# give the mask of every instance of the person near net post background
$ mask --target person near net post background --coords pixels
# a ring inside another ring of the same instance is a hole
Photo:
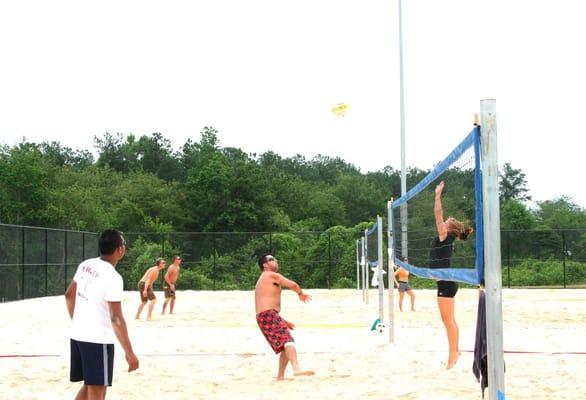
[[[451,264],[450,261],[453,251],[455,239],[467,240],[470,235],[473,231],[473,228],[467,226],[453,217],[443,218],[443,210],[441,197],[445,184],[442,180],[435,189],[434,212],[438,236],[433,239],[430,254],[430,268],[450,268]],[[441,317],[446,330],[449,347],[449,355],[446,369],[451,369],[456,363],[460,355],[459,348],[459,328],[455,319],[455,296],[458,290],[458,283],[454,281],[437,280],[437,302]]]
[[[411,311],[415,311],[414,302],[415,304],[415,295],[412,289],[409,284],[409,271],[399,266],[395,270],[394,274],[394,278],[395,286],[399,291],[399,309],[402,313],[403,309],[403,300],[406,292],[410,297]],[[407,263],[409,258],[405,257],[401,260]]]

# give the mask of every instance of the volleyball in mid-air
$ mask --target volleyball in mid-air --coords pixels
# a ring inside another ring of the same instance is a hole
[[[346,114],[349,108],[348,104],[344,103],[339,103],[333,107],[332,108],[332,112],[335,116],[340,117],[344,117]]]

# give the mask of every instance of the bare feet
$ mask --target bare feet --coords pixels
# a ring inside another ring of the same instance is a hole
[[[460,355],[460,352],[452,352],[454,353],[450,353],[446,369],[451,369],[456,363],[457,362]]]
[[[295,373],[294,371],[294,376],[311,376],[315,375],[315,372],[313,371],[296,371]]]
[[[290,378],[287,378],[283,377],[285,376],[281,377],[278,376],[274,379],[278,381],[283,381],[285,380],[290,381],[294,379]]]

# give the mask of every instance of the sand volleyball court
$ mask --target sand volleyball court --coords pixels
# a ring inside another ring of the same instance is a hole
[[[178,293],[175,316],[161,316],[162,292],[156,292],[159,300],[152,322],[132,320],[139,300],[137,292],[126,292],[123,306],[133,344],[140,361],[140,369],[128,374],[121,348],[117,345],[113,387],[108,389],[108,399],[132,400],[155,399],[175,400],[214,399],[481,399],[480,389],[471,371],[477,301],[477,290],[461,289],[457,296],[456,315],[460,328],[462,356],[453,370],[446,371],[447,347],[445,335],[437,310],[434,290],[416,290],[416,312],[396,313],[396,345],[388,345],[388,335],[370,331],[370,326],[378,312],[378,292],[370,290],[370,305],[362,304],[360,291],[352,290],[306,290],[314,299],[305,305],[292,293],[284,290],[282,315],[298,326],[294,333],[302,367],[316,371],[316,376],[293,378],[291,370],[286,371],[291,380],[275,381],[277,361],[255,323],[253,293],[249,291],[184,291]],[[507,369],[505,380],[507,399],[586,399],[586,290],[503,289],[505,361]],[[54,399],[73,399],[79,385],[68,382],[68,319],[63,296],[0,303],[0,398],[13,400]]]

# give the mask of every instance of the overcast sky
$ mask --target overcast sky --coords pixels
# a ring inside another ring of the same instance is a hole
[[[23,137],[35,142],[56,140],[73,149],[93,149],[93,137],[107,132],[140,135],[161,132],[177,149],[190,137],[198,142],[203,126],[216,127],[221,147],[236,147],[257,155],[270,149],[285,157],[301,154],[309,159],[319,153],[342,158],[366,172],[389,166],[400,169],[398,0],[305,0],[107,1],[21,0],[0,3],[0,143],[12,146]],[[530,194],[539,201],[566,195],[586,208],[586,187],[583,183],[585,151],[583,145],[586,84],[586,61],[584,55],[586,3],[578,0],[403,0],[404,67],[407,165],[427,169],[443,159],[471,129],[481,98],[496,98],[500,166],[506,162],[526,173]],[[334,117],[330,108],[341,101],[349,105],[346,117]]]

